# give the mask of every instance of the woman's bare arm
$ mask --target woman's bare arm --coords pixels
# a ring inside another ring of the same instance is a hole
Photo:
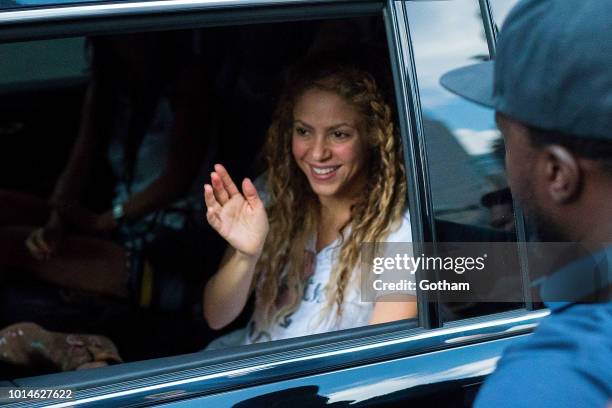
[[[204,290],[203,303],[204,315],[211,328],[219,329],[230,323],[240,314],[247,302],[257,262],[261,254],[269,228],[265,207],[258,195],[255,187],[249,179],[245,179],[242,184],[242,194],[238,189],[223,166],[217,164],[211,176],[211,185],[204,185],[204,197],[207,208],[206,218],[209,223],[229,244],[219,269],[214,276],[209,279]]]
[[[212,329],[220,329],[233,321],[242,311],[247,303],[258,257],[250,256],[237,251],[229,245],[225,253],[219,269],[214,276],[210,278],[205,287],[203,301],[204,317]]]
[[[376,302],[372,316],[370,320],[369,324],[378,324],[407,319],[416,318],[418,310],[417,308],[416,297],[407,295],[406,298],[399,301],[380,301]]]

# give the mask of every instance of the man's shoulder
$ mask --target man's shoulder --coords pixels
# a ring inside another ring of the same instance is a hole
[[[500,368],[509,363],[517,362],[523,365],[531,365],[534,359],[553,359],[558,362],[566,362],[573,367],[580,366],[588,367],[599,362],[605,367],[612,372],[612,317],[612,302],[596,304],[573,304],[553,313],[547,318],[543,320],[533,334],[506,349],[500,362]]]
[[[569,305],[557,311],[553,311],[549,317],[543,320],[533,334],[515,346],[508,349],[508,353],[516,354],[552,351],[569,351],[568,346],[572,345],[571,350],[587,349],[589,355],[594,355],[592,346],[610,347],[612,343],[612,302],[595,304],[577,304]]]
[[[543,406],[570,407],[604,406],[607,400],[612,397],[612,316],[612,304],[575,304],[554,313],[542,322],[535,332],[505,350],[495,372],[488,378],[479,395],[476,407],[530,407]],[[514,395],[515,399],[507,400],[507,395]]]

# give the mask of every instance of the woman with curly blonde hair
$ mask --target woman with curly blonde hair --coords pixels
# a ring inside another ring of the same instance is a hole
[[[213,329],[220,329],[233,321],[243,310],[251,293],[255,291],[255,310],[247,329],[230,335],[233,339],[215,343],[210,348],[274,340],[414,317],[416,313],[416,304],[411,296],[408,302],[361,302],[358,269],[361,244],[371,242],[411,242],[410,222],[406,206],[406,180],[401,144],[393,121],[391,105],[385,98],[373,75],[353,63],[351,59],[329,54],[309,58],[292,71],[268,132],[266,148],[267,167],[266,188],[259,192],[249,179],[243,180],[241,194],[223,165],[217,164],[204,191],[208,223],[230,244],[218,271],[206,284],[203,301],[205,318]]]

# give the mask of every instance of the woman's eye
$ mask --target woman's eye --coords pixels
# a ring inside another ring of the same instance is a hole
[[[335,139],[344,139],[349,137],[351,135],[345,132],[339,131],[334,131],[333,135]]]
[[[296,127],[295,129],[295,133],[299,135],[305,135],[307,134],[307,130],[303,128],[299,127]]]

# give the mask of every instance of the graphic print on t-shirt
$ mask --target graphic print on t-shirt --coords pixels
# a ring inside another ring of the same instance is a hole
[[[304,266],[302,274],[302,281],[306,282],[301,300],[303,302],[319,303],[323,301],[324,293],[324,285],[320,282],[316,282],[313,277],[316,265],[316,255],[313,250],[306,249],[304,252]],[[251,321],[249,325],[249,336],[253,342],[263,341],[260,339],[269,338],[270,334],[266,331],[262,330],[257,331],[255,322]],[[286,305],[289,299],[286,285],[283,285],[277,298],[276,307],[280,308]],[[293,312],[282,317],[277,324],[284,329],[287,329],[293,322],[292,318]]]

